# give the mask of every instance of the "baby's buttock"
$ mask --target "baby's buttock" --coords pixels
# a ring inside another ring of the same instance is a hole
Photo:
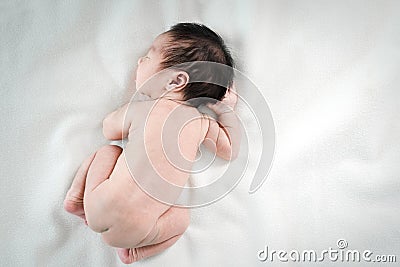
[[[150,231],[152,227],[160,216],[170,207],[154,199],[141,190],[140,188],[132,177],[126,164],[124,154],[121,154],[118,159],[113,171],[109,178],[96,188],[89,200],[97,203],[94,205],[101,205],[97,210],[101,211],[98,215],[98,220],[103,222],[101,232],[108,232],[114,235],[121,235],[121,238],[128,238],[129,233],[145,232]]]

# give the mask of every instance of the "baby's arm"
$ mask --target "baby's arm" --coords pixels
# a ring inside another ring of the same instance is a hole
[[[130,103],[128,103],[107,115],[103,121],[103,133],[106,138],[110,140],[119,140],[123,139],[128,136],[129,129],[131,125],[131,120],[125,118]]]
[[[228,90],[223,100],[213,105],[209,104],[208,107],[216,113],[217,117],[217,121],[214,120],[208,117],[209,125],[203,144],[209,149],[216,153],[220,157],[226,160],[235,159],[239,152],[241,137],[238,118],[233,110],[237,102],[237,93],[232,89]]]

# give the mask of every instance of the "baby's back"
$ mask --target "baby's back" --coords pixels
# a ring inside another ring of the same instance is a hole
[[[132,117],[132,122],[128,137],[128,142],[124,152],[126,157],[127,164],[135,179],[141,184],[149,180],[152,181],[162,179],[179,186],[184,186],[187,180],[197,153],[199,145],[202,142],[207,129],[202,129],[202,120],[203,118],[196,108],[178,103],[170,100],[158,100],[154,101],[138,102],[133,110]]]
[[[163,186],[163,180],[181,187],[184,186],[188,178],[200,144],[203,140],[207,130],[202,127],[203,121],[202,117],[196,108],[180,104],[170,100],[156,100],[158,101],[131,102],[132,106],[127,114],[126,123],[131,123],[127,144],[117,163],[105,189],[106,202],[110,202],[109,209],[104,210],[109,216],[113,216],[114,226],[118,225],[123,229],[131,227],[148,227],[150,223],[155,223],[159,216],[171,206],[161,202],[173,203],[179,196],[180,190],[167,190],[168,187]],[[155,199],[142,191],[142,189],[151,194]]]

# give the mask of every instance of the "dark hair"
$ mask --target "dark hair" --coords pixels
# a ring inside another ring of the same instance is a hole
[[[189,81],[183,90],[184,100],[203,97],[221,100],[224,96],[228,87],[232,86],[234,74],[233,68],[234,66],[234,61],[229,51],[222,38],[216,33],[204,25],[196,23],[178,23],[165,32],[168,37],[167,43],[162,50],[162,54],[164,59],[161,64],[161,68],[169,68],[182,63],[197,61],[209,61],[227,65],[228,67],[213,69],[215,68],[199,68],[196,64],[190,65],[183,64],[187,67],[180,68],[188,73],[189,77]],[[192,81],[202,81],[202,82],[189,82]],[[209,83],[203,81],[211,81]]]

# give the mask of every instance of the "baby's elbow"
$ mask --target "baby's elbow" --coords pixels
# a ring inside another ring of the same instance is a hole
[[[113,137],[113,136],[107,129],[103,128],[103,135],[106,139],[111,140],[115,139]]]
[[[102,127],[102,129],[104,137],[108,139],[112,139],[109,137],[112,137],[112,134],[110,130],[111,127],[109,127],[109,121],[107,117],[103,120]]]
[[[102,129],[104,137],[109,140],[113,140],[118,139],[116,136],[112,123],[111,119],[108,117],[106,117],[103,121],[103,125]]]

